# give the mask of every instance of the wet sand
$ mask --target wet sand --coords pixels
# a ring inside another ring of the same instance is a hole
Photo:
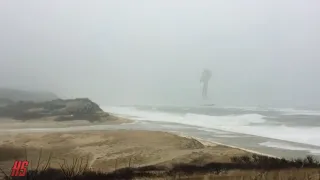
[[[133,122],[133,121],[126,118],[123,118],[114,116],[110,116],[110,118],[108,118],[108,121],[102,121],[90,122],[86,120],[82,120],[62,121],[56,121],[55,122],[54,117],[50,118],[43,118],[41,119],[24,121],[7,118],[0,118],[0,132],[4,130],[12,129],[37,128],[56,128],[75,127],[82,126],[103,125],[118,125],[120,124]]]

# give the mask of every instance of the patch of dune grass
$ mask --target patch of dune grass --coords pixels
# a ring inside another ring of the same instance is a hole
[[[19,159],[25,157],[25,149],[21,148],[15,148],[9,147],[3,146],[5,147],[0,147],[0,161],[5,161],[13,159]]]
[[[128,159],[128,164],[126,168],[117,169],[117,164],[115,164],[115,170],[111,172],[101,172],[90,169],[88,162],[88,158],[76,158],[71,162],[64,161],[60,164],[60,168],[56,169],[50,168],[51,156],[42,161],[42,151],[40,151],[38,160],[36,163],[34,168],[30,167],[26,177],[11,177],[5,175],[6,180],[18,180],[22,179],[31,180],[85,180],[120,179],[202,179],[237,179],[237,177],[244,180],[248,178],[251,180],[280,180],[304,180],[315,179],[320,180],[320,162],[310,155],[303,159],[281,159],[258,155],[232,157],[230,162],[227,163],[213,162],[202,165],[188,164],[179,163],[169,167],[153,165],[149,166],[135,167],[132,163],[131,158]],[[228,175],[228,172],[234,170],[239,170],[245,174],[241,176],[234,176]],[[289,173],[282,173],[284,172],[291,172]],[[0,169],[3,173],[5,172]]]

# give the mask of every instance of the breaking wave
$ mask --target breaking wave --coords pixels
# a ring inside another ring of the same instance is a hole
[[[254,113],[237,115],[217,116],[198,114],[192,112],[188,113],[170,113],[161,111],[153,110],[141,110],[137,108],[133,107],[104,107],[103,109],[108,112],[127,117],[129,117],[132,119],[140,121],[153,121],[162,122],[177,123],[185,125],[194,126],[201,129],[205,128],[207,132],[208,131],[221,130],[231,132],[251,135],[264,137],[288,141],[320,146],[320,127],[309,127],[303,126],[293,127],[289,127],[285,125],[272,125],[267,123],[265,116],[258,114]],[[311,113],[306,111],[305,111],[302,113]],[[293,114],[292,111],[289,113]]]

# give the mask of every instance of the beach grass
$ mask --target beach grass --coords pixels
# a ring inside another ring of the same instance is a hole
[[[88,158],[83,157],[73,159],[71,163],[66,161],[60,164],[60,168],[53,169],[49,166],[53,158],[50,156],[43,160],[40,150],[38,162],[35,163],[33,168],[29,168],[26,177],[9,177],[9,174],[4,174],[6,180],[80,180],[124,179],[196,179],[233,180],[233,179],[246,180],[320,180],[320,162],[312,156],[308,156],[303,159],[299,158],[295,159],[282,159],[254,154],[251,156],[234,156],[229,163],[212,162],[202,165],[187,164],[182,163],[174,164],[169,168],[165,166],[154,165],[138,167],[131,163],[131,158],[129,158],[127,167],[118,169],[116,163],[114,171],[110,172],[102,172],[98,170],[94,170],[89,167]],[[0,169],[3,174],[5,172]]]
[[[270,156],[243,150],[239,150],[235,147],[229,147],[224,145],[210,144],[199,141],[193,138],[182,137],[168,133],[158,132],[147,132],[141,131],[132,133],[127,131],[120,132],[116,131],[108,134],[95,132],[94,134],[87,133],[80,136],[77,134],[62,134],[49,135],[44,133],[18,139],[9,137],[6,143],[0,147],[0,180],[2,176],[6,180],[71,180],[134,179],[157,179],[161,180],[178,179],[193,179],[206,180],[210,179],[219,180],[320,180],[320,162],[314,156],[307,156],[303,158],[288,159]],[[29,160],[28,171],[26,177],[10,177],[10,170],[14,160]],[[151,154],[154,159],[150,159],[147,163],[140,163],[143,161],[138,160],[143,150],[151,153],[145,153],[147,156]],[[36,143],[32,146],[22,145],[37,138],[42,138],[43,143]],[[69,151],[77,146],[90,147],[89,151]],[[164,151],[169,151],[174,154],[169,158],[164,158]],[[98,158],[103,156],[108,156],[108,162],[104,163]],[[54,146],[40,146],[40,149],[35,147],[46,143],[55,143]],[[163,151],[154,151],[149,143],[156,148],[163,148]],[[70,142],[79,142],[84,143],[68,146]],[[117,138],[113,141],[105,141],[110,137]],[[72,140],[65,143],[64,139]],[[101,151],[94,151],[99,147]],[[87,140],[83,137],[89,137]],[[117,148],[116,145],[123,148]],[[107,144],[109,146],[101,146]],[[106,148],[112,146],[114,148]],[[160,160],[157,156],[161,156]]]

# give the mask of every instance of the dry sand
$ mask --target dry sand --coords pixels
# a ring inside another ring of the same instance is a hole
[[[102,121],[90,122],[86,120],[61,121],[60,122],[53,120],[56,118],[54,117],[48,117],[40,119],[23,121],[7,118],[0,118],[0,132],[1,130],[2,129],[11,129],[32,128],[60,128],[73,126],[79,126],[100,125],[107,125],[116,124],[129,123],[134,121],[127,119],[113,116],[109,116],[108,120]]]
[[[0,166],[2,169],[9,170],[16,159],[25,159],[25,149],[27,149],[27,159],[32,162],[32,166],[35,167],[39,157],[40,149],[42,149],[41,161],[46,161],[52,152],[52,160],[51,167],[57,167],[62,163],[64,159],[71,163],[75,157],[82,157],[87,160],[91,168],[104,171],[111,171],[117,168],[127,167],[128,165],[133,166],[154,165],[156,164],[170,166],[174,163],[182,162],[185,163],[191,162],[206,163],[214,161],[217,162],[229,162],[231,157],[237,155],[244,155],[249,153],[245,151],[216,144],[205,145],[196,140],[164,132],[144,131],[120,130],[111,130],[107,131],[94,131],[61,133],[12,133],[0,136]]]
[[[50,132],[26,132],[22,133],[12,132],[4,134],[0,134],[0,166],[8,175],[15,160],[23,160],[28,159],[30,163],[28,168],[35,169],[39,161],[41,170],[51,156],[50,167],[55,168],[60,168],[60,165],[66,163],[70,166],[77,158],[79,166],[81,159],[84,165],[86,161],[91,169],[106,172],[129,166],[134,167],[149,165],[161,165],[169,167],[178,163],[188,163],[200,165],[206,164],[212,162],[230,162],[230,158],[235,156],[250,155],[251,152],[206,141],[196,139],[189,137],[183,137],[171,133],[151,131],[125,130],[114,130],[98,131]],[[194,174],[191,179],[236,179],[251,179],[262,173],[255,170],[232,170],[223,175],[205,174]],[[293,177],[298,177],[298,179],[305,179],[306,175],[312,175],[313,179],[317,179],[319,174],[317,169],[303,170],[289,170],[273,171],[268,173],[268,179],[280,179],[287,180]]]

